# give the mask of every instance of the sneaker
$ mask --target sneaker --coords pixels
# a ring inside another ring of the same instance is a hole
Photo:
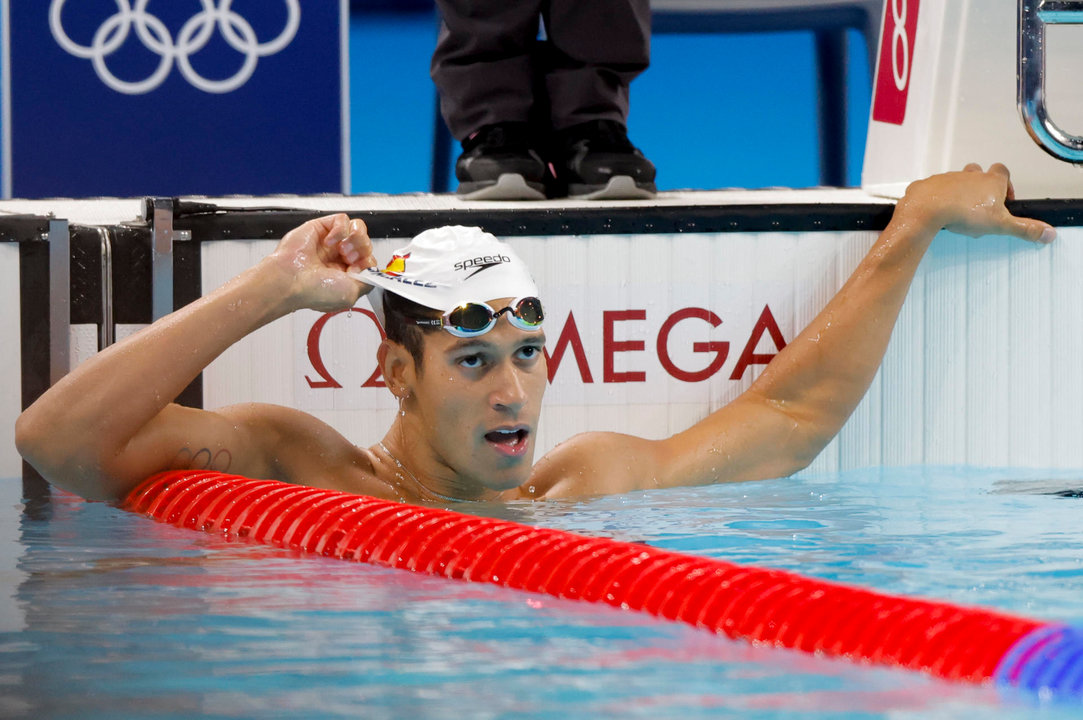
[[[459,182],[457,193],[465,199],[490,200],[524,200],[545,199],[546,166],[533,146],[529,123],[522,122],[504,122],[484,126],[462,142],[463,152],[456,162],[455,171]]]
[[[553,159],[556,179],[571,197],[591,199],[633,199],[655,197],[655,166],[629,141],[625,126],[613,120],[595,120],[555,132]]]

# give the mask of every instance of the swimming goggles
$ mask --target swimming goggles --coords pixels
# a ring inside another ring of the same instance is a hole
[[[470,302],[464,303],[444,313],[441,318],[426,319],[414,318],[414,322],[419,325],[441,327],[455,337],[468,338],[483,335],[492,329],[501,315],[507,313],[509,321],[514,327],[526,331],[540,330],[544,317],[541,301],[536,297],[515,298],[507,307],[497,311],[484,302]]]

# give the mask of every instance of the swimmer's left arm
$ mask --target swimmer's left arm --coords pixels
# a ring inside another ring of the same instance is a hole
[[[974,237],[990,234],[1007,235],[1034,242],[1049,243],[1056,232],[1045,222],[1011,216],[1004,204],[1013,194],[1007,168],[994,164],[987,173],[972,164],[963,171],[938,175],[911,184],[895,209],[890,223],[841,289],[810,324],[768,366],[752,386],[735,401],[669,441],[663,462],[673,468],[668,481],[677,484],[759,479],[789,475],[807,466],[837,433],[864,396],[879,367],[895,323],[920,262],[936,234],[943,229]],[[716,461],[720,454],[729,461],[723,464]]]
[[[1007,168],[995,164],[986,173],[973,164],[961,172],[943,174],[913,183],[899,202],[887,228],[845,284],[816,318],[772,361],[748,391],[690,428],[664,440],[651,441],[624,435],[597,433],[575,438],[538,464],[561,481],[552,483],[550,495],[571,495],[783,477],[806,467],[835,436],[864,395],[879,366],[917,267],[936,234],[943,228],[973,237],[988,234],[1008,235],[1035,242],[1050,242],[1056,232],[1045,222],[1011,216],[1004,203],[1012,194]],[[590,470],[577,476],[567,471],[585,464]],[[591,446],[604,446],[608,455],[592,451]]]

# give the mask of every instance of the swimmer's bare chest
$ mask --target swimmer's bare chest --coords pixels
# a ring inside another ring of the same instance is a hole
[[[317,448],[307,442],[305,452],[293,454],[294,461],[283,479],[294,483],[402,502],[424,501],[415,490],[409,471],[376,447],[358,447],[336,433],[321,437]],[[504,491],[499,497],[499,501],[532,500],[584,496],[614,492],[607,485],[615,479],[614,470],[603,468],[607,455],[592,451],[597,441],[589,433],[569,439],[551,450],[533,466],[527,479],[520,486]]]
[[[414,503],[434,500],[421,497],[415,488],[410,471],[398,464],[375,446],[367,448],[353,445],[343,439],[343,445],[300,464],[306,467],[293,469],[290,475],[290,482],[399,502]],[[506,501],[523,498],[519,487],[505,492],[499,500]]]

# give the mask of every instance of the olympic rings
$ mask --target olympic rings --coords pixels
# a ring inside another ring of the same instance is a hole
[[[175,62],[181,73],[192,86],[207,93],[223,94],[237,90],[250,79],[260,58],[278,53],[292,42],[300,24],[300,0],[285,0],[288,15],[284,29],[275,39],[260,43],[250,23],[231,9],[232,0],[200,0],[203,9],[185,22],[174,40],[167,26],[155,15],[146,12],[147,0],[135,0],[134,9],[130,0],[115,0],[117,12],[104,21],[96,31],[89,46],[80,45],[69,37],[61,23],[61,13],[66,0],[52,0],[49,17],[50,29],[59,46],[73,56],[90,60],[100,80],[116,92],[132,95],[145,94],[158,88],[169,75]],[[120,79],[107,67],[106,59],[123,45],[133,28],[138,39],[146,49],[161,57],[156,69],[145,79],[133,82]],[[245,56],[242,65],[233,76],[220,80],[211,80],[200,75],[191,65],[191,57],[207,45],[217,28],[230,48]]]

